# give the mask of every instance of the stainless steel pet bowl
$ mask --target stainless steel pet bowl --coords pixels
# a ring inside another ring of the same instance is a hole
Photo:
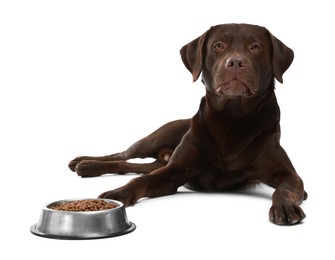
[[[116,205],[116,207],[111,209],[95,211],[65,211],[50,209],[54,205],[63,204],[68,202],[80,200],[98,200],[96,199],[72,199],[70,200],[63,200],[50,203],[43,207],[39,222],[31,227],[30,231],[35,235],[43,237],[61,239],[92,239],[112,237],[123,235],[132,232],[136,227],[134,223],[128,221],[123,203],[119,201],[106,199],[97,199],[112,203]]]

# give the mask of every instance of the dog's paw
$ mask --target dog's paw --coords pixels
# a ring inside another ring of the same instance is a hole
[[[112,199],[114,200],[121,201],[124,205],[126,207],[131,206],[135,204],[137,200],[133,194],[132,193],[122,189],[123,188],[119,188],[119,189],[108,191],[107,191],[103,193],[98,196],[100,198]]]
[[[299,223],[303,220],[306,216],[302,209],[298,205],[291,203],[292,204],[276,205],[275,205],[270,208],[269,215],[270,221],[276,224],[281,225],[291,225]]]
[[[101,171],[101,167],[99,167],[99,162],[92,160],[82,160],[76,165],[75,170],[78,176],[85,177],[95,177],[99,176],[103,174]]]
[[[76,158],[70,161],[68,165],[68,167],[69,167],[71,171],[75,172],[76,171],[76,167],[78,164],[79,163],[83,160],[82,157],[76,157]]]
[[[74,173],[76,170],[77,165],[83,161],[84,160],[88,160],[91,158],[87,156],[80,156],[75,158],[69,162],[68,166]]]

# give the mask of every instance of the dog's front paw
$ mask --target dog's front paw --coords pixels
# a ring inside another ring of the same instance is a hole
[[[117,189],[105,192],[99,195],[99,198],[104,198],[111,199],[119,201],[121,201],[124,205],[126,207],[134,205],[136,203],[137,199],[132,193],[121,188]]]
[[[276,224],[281,225],[289,225],[296,224],[302,221],[306,216],[303,211],[298,205],[291,203],[286,203],[288,204],[278,205],[274,205],[270,208],[269,215],[270,221]]]

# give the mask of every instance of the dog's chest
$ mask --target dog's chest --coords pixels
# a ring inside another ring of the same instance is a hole
[[[213,164],[218,166],[220,168],[237,168],[243,164],[247,163],[250,160],[257,157],[257,153],[261,150],[261,147],[263,128],[261,120],[255,118],[252,120],[249,118],[241,118],[233,120],[227,120],[221,119],[219,124],[214,124],[209,121],[204,127],[206,132],[204,136],[206,144],[206,152]],[[214,122],[218,122],[217,118]],[[260,149],[255,149],[256,146]]]

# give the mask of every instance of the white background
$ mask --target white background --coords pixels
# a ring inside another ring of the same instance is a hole
[[[335,259],[333,236],[335,231],[334,218],[334,102],[334,13],[329,1],[225,1],[151,1],[147,0],[109,1],[17,1],[13,0],[0,2],[0,97],[1,219],[2,255],[7,255],[6,259],[117,259],[298,259]],[[302,206],[307,216],[303,224],[287,227],[273,225],[268,220],[272,189],[265,188],[243,193],[221,194],[206,194],[182,192],[177,195],[143,201],[127,209],[128,218],[137,225],[137,229],[129,235],[109,239],[82,241],[68,241],[47,239],[33,236],[28,229],[38,221],[41,209],[47,203],[60,199],[95,197],[104,191],[119,187],[135,176],[110,176],[82,180],[67,168],[68,162],[77,155],[104,155],[120,151],[166,122],[174,119],[191,117],[197,110],[204,88],[200,82],[192,83],[191,76],[182,63],[178,52],[181,47],[200,35],[214,24],[244,22],[265,26],[277,37],[294,50],[296,59],[284,76],[284,84],[277,84],[277,95],[282,114],[282,143],[303,180],[310,197]]]

